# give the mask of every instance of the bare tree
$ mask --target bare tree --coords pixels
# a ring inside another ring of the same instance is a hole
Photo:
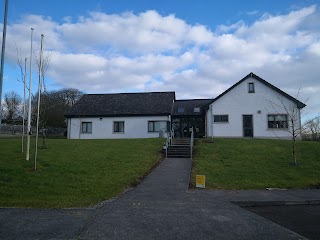
[[[46,91],[41,94],[40,115],[41,123],[46,127],[51,127],[62,128],[66,127],[65,119],[64,115],[80,98],[83,94],[82,92],[76,89],[62,89],[57,91]],[[33,119],[35,119],[35,113],[37,109],[35,107],[33,110]],[[37,97],[34,97],[32,101],[36,103],[37,101]]]
[[[305,122],[303,126],[304,130],[307,133],[305,134],[311,135],[311,139],[316,141],[319,140],[320,140],[320,116],[317,116],[317,117],[310,119]]]
[[[275,93],[277,101],[273,100],[266,100],[270,102],[273,109],[279,115],[275,117],[286,116],[286,120],[282,119],[274,119],[275,124],[278,124],[281,128],[289,133],[292,144],[291,143],[292,153],[292,165],[297,166],[298,164],[296,154],[296,141],[301,138],[302,129],[301,122],[301,118],[300,109],[304,107],[305,104],[297,100],[300,93],[300,88],[295,99],[293,99],[297,101],[292,101],[293,97],[289,102],[288,98],[276,92]]]
[[[39,72],[41,72],[41,76],[39,76],[41,80],[42,84],[43,92],[41,88],[40,90],[40,94],[42,92],[46,93],[47,89],[46,87],[45,76],[50,64],[51,56],[51,52],[48,52],[44,53],[42,58],[42,62],[40,64],[40,57],[38,57],[38,54],[35,54],[35,61],[37,65]],[[46,110],[48,110],[44,107],[41,107],[41,103],[40,102],[39,117],[39,121],[42,131],[42,148],[47,148],[46,139],[46,131],[45,126],[46,128],[46,122],[45,118],[41,117],[41,115],[45,115]],[[38,96],[34,99],[38,100]]]
[[[21,50],[18,50],[17,46],[16,45],[17,59],[17,64],[20,70],[20,79],[22,82],[24,87],[22,88],[24,89],[23,104],[22,121],[23,119],[22,132],[22,140],[21,144],[22,150],[22,154],[24,151],[24,146],[25,128],[26,110],[26,91],[28,88],[27,89],[26,78],[26,72],[27,58],[24,58],[24,62],[21,54]]]
[[[22,101],[21,98],[16,92],[12,91],[11,92],[7,92],[4,97],[4,109],[6,117],[7,120],[11,121],[17,118],[21,114],[20,110]]]

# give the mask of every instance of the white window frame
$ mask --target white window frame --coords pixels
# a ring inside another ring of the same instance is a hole
[[[81,133],[86,134],[92,134],[92,122],[81,122]]]
[[[288,121],[288,114],[268,114],[267,117],[267,125],[268,129],[274,130],[275,129],[288,129],[289,122]],[[273,124],[274,122],[273,127],[270,127],[269,122],[272,122],[270,121],[269,121],[269,117],[274,117]],[[277,117],[282,117],[285,116],[286,118],[286,120],[284,121],[277,121],[276,118]],[[284,127],[282,127],[280,126],[284,125]],[[285,123],[283,124],[282,122],[283,122]],[[278,122],[280,123],[277,123]]]
[[[121,134],[125,133],[125,121],[113,121],[113,133],[116,134]],[[122,130],[124,131],[120,131],[121,129],[119,124],[122,123],[123,124],[123,128]],[[117,128],[116,130],[116,125],[118,125]]]
[[[216,123],[229,123],[229,115],[227,114],[216,114],[214,115],[213,116],[213,122]],[[220,117],[221,118],[226,116],[227,117],[227,121],[221,121],[223,120],[219,121],[216,121],[215,117]]]
[[[249,82],[248,85],[248,93],[255,93],[255,86],[254,82]],[[251,92],[250,85],[252,85],[252,90]]]
[[[164,132],[168,132],[169,121],[163,120],[152,120],[148,121],[148,132],[152,133],[155,132],[159,132],[163,129],[161,129],[158,131],[155,130],[155,123],[161,122],[165,122],[166,124],[166,130],[165,128]],[[150,129],[150,124],[152,124],[152,126]]]

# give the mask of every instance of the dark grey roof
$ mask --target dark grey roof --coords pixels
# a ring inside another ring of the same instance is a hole
[[[172,108],[172,104],[175,99],[175,92],[146,92],[144,93],[131,93],[109,94],[89,94],[83,95],[79,101],[64,115],[67,117],[77,117],[84,116],[89,117],[112,116],[135,116],[152,115],[156,116],[163,115],[170,115]]]
[[[221,94],[212,100],[207,106],[211,104],[213,102],[220,98],[227,93],[240,84],[247,79],[251,77],[254,78],[260,82],[264,84],[272,89],[278,93],[284,96],[292,101],[296,103],[298,108],[304,108],[306,105],[295,98],[284,92],[278,88],[251,72],[246,76]]]
[[[194,99],[190,100],[176,100],[174,103],[172,113],[173,116],[200,116],[204,114],[204,111],[203,106],[204,106],[212,101],[212,99]],[[200,108],[200,112],[194,112],[194,108]],[[179,112],[179,108],[183,108],[183,112]]]

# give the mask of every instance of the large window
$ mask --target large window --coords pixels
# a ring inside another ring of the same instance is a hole
[[[268,116],[268,128],[273,128],[271,129],[278,128],[288,128],[288,116],[285,114],[271,114],[269,115]]]
[[[170,123],[167,121],[149,121],[148,124],[148,131],[151,132],[160,132],[162,129],[162,131],[166,131],[168,132],[170,128]]]
[[[124,121],[115,121],[113,124],[113,132],[116,133],[124,133]]]
[[[224,122],[224,123],[228,122],[228,115],[214,115],[214,122]]]
[[[81,131],[83,133],[92,133],[92,122],[82,122]]]

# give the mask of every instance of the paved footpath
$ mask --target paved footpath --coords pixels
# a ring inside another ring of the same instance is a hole
[[[27,209],[0,209],[0,239],[145,239],[305,239],[304,237],[248,211],[238,206],[239,204],[245,206],[256,206],[276,204],[282,205],[295,204],[320,204],[320,190],[301,190],[285,191],[281,190],[265,191],[218,191],[188,190],[191,165],[191,159],[166,159],[140,184],[115,200],[104,204],[96,209],[47,210]]]

